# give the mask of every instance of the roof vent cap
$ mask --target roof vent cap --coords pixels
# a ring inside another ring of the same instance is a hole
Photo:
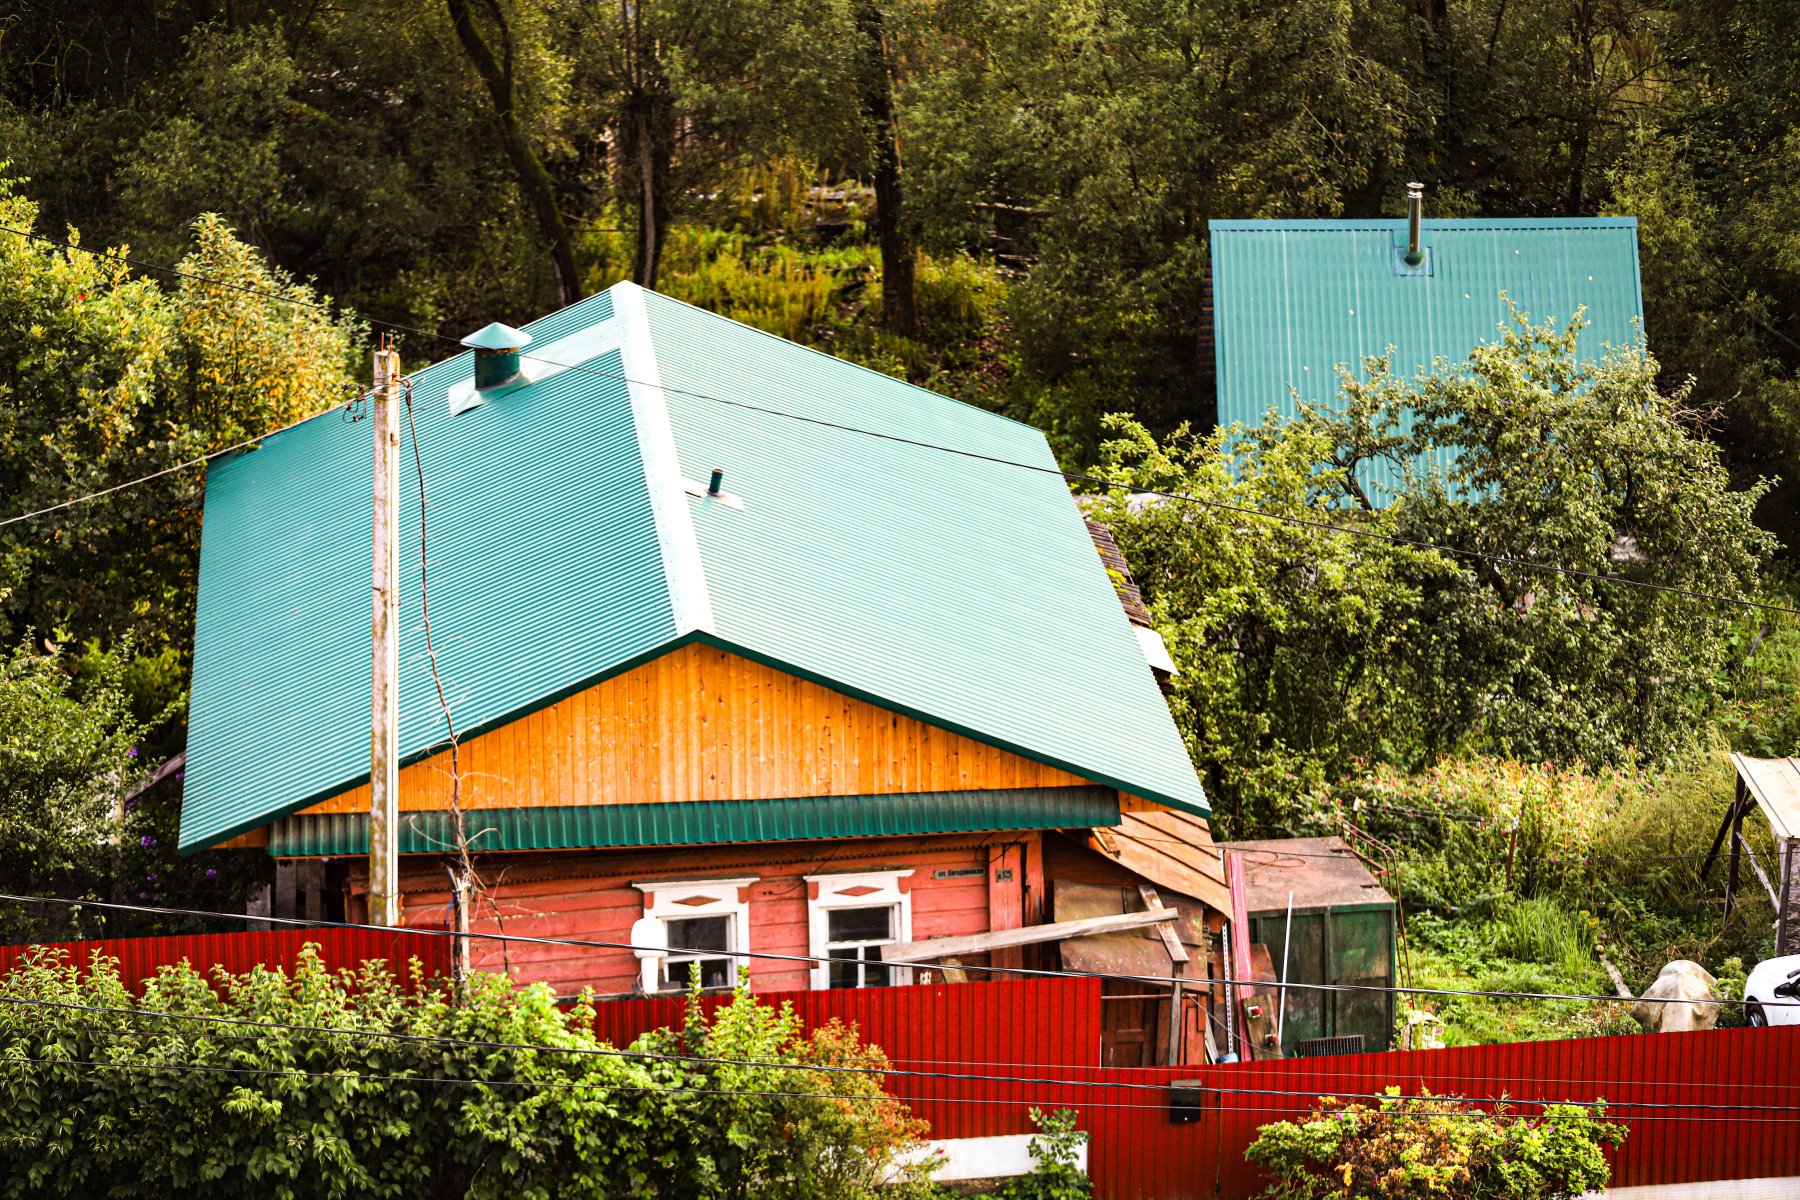
[[[474,383],[478,392],[508,385],[516,381],[520,373],[520,350],[532,341],[531,335],[498,322],[494,322],[462,339],[461,344],[474,350]]]

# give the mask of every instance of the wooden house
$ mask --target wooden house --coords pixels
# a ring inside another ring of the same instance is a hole
[[[409,389],[424,483],[431,628],[457,746],[461,830],[451,809],[450,731],[424,647],[418,585],[420,481],[405,471],[400,801],[405,922],[449,923],[448,853],[465,837],[483,880],[475,930],[600,944],[476,941],[475,962],[572,993],[633,994],[731,980],[742,966],[758,991],[983,979],[982,967],[1117,961],[1134,973],[1195,979],[1187,994],[1146,1006],[1144,983],[1119,983],[1109,1045],[1117,1063],[1200,1059],[1216,938],[1229,902],[1204,796],[1145,654],[1173,666],[1128,615],[1113,577],[1038,431],[623,283],[518,332],[487,330],[481,354],[519,354],[477,373],[467,353],[415,373]],[[369,430],[333,411],[215,465],[207,486],[182,847],[255,846],[322,879],[331,910],[362,920],[368,880]]]

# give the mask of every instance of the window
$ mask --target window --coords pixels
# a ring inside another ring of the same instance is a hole
[[[748,892],[756,877],[733,879],[634,883],[644,894],[645,917],[632,928],[632,943],[641,965],[641,984],[645,992],[684,990],[688,986],[694,965],[698,964],[702,987],[723,988],[734,986],[748,941]]]
[[[814,989],[853,988],[911,983],[911,968],[883,965],[880,952],[882,946],[911,940],[910,869],[850,874],[808,876],[810,952],[816,959],[810,974]]]

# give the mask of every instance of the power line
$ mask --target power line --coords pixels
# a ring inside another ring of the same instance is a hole
[[[203,1014],[188,1014],[138,1008],[117,1008],[22,997],[0,996],[0,1004],[132,1017],[148,1017],[257,1028],[272,1031],[392,1040],[408,1045],[440,1046],[464,1050],[509,1050],[572,1055],[578,1057],[791,1070],[827,1075],[870,1076],[950,1082],[1001,1084],[1064,1088],[1088,1088],[1167,1095],[1170,1084],[923,1071],[796,1062],[666,1054],[603,1047],[572,1046],[438,1037],[380,1029],[349,1029]],[[1653,1110],[1722,1111],[1766,1110],[1766,1102],[1745,1103],[1644,1101],[1604,1101],[1609,1107]],[[1319,1091],[1252,1087],[1201,1086],[1214,1094],[1301,1099],[1318,1099]],[[1508,1096],[1489,1101],[1541,1107],[1598,1103]],[[1373,1100],[1391,1099],[1386,1093],[1333,1092],[1340,1099]],[[305,1072],[325,1078],[343,1078],[342,1074]],[[988,1102],[1018,1104],[1025,1101],[1009,1098]],[[1799,1111],[1782,1123],[1800,1123]],[[1616,1080],[1616,1086],[1634,1086],[1630,1080]],[[716,1094],[707,1088],[694,1091]],[[820,1093],[796,1093],[813,1097]]]
[[[1143,488],[1138,493],[1325,532],[1365,538],[1399,546],[1595,582],[1628,587],[1800,617],[1798,608],[1544,562],[1536,560],[1446,545],[1324,520],[1278,513],[1177,492]],[[521,357],[559,368],[693,398],[854,434],[1030,471],[1114,490],[1121,486],[1116,480],[1079,472],[1071,472],[860,427],[739,400],[634,379],[621,373],[605,372],[583,364],[558,363],[523,351]],[[0,225],[0,230],[69,249],[278,301],[330,311],[330,306],[235,284],[191,272],[86,248],[30,231]],[[369,323],[461,346],[460,342],[445,335],[371,318]],[[0,523],[4,525],[39,514],[28,514]]]
[[[1118,974],[965,964],[961,970],[1030,978],[1111,980],[1147,984],[1216,985],[1249,989],[1300,990],[1334,993],[1412,994],[1523,1000],[1552,1000],[1681,1004],[1693,1001],[1654,997],[1621,997],[1617,995],[1436,988],[1348,983],[1309,983],[1226,978],[1193,979],[1143,974]],[[629,951],[639,949],[627,942],[472,931],[465,933],[427,927],[382,926],[200,910],[0,893],[0,901],[43,903],[161,915],[189,916],[286,925],[299,928],[348,929],[405,936],[464,938],[497,942]],[[818,964],[838,961],[825,956],[742,949],[722,952],[712,948],[663,947],[666,953]],[[1751,1000],[1720,998],[1714,1003],[1744,1005]],[[891,967],[932,968],[927,964],[885,964]],[[1786,1001],[1773,1006],[1787,1007]]]
[[[85,503],[207,463],[226,454],[256,445],[267,438],[296,427],[314,417],[309,416],[257,436],[251,437],[222,448],[125,482],[32,511],[20,514],[0,520],[0,527],[30,520]]]
[[[683,1096],[775,1097],[779,1099],[824,1099],[917,1105],[1038,1106],[1076,1108],[1118,1108],[1168,1113],[1169,1101],[1150,1105],[1065,1097],[899,1096],[885,1092],[782,1092],[760,1088],[657,1087],[632,1083],[587,1083],[570,1079],[474,1079],[461,1076],[408,1076],[367,1072],[327,1072],[276,1067],[222,1067],[208,1063],[126,1063],[78,1058],[44,1058],[17,1056],[0,1063],[32,1063],[46,1067],[76,1067],[80,1069],[184,1072],[314,1079],[371,1079],[393,1083],[529,1088],[537,1090],[591,1090]],[[1702,1123],[1800,1124],[1800,1117],[1679,1117],[1675,1115],[1617,1115],[1614,1108],[1641,1108],[1630,1101],[1444,1096],[1391,1096],[1385,1092],[1336,1092],[1333,1099],[1372,1099],[1376,1101],[1462,1101],[1468,1105],[1532,1105],[1544,1108],[1576,1108],[1583,1112],[1544,1112],[1517,1114],[1484,1110],[1365,1110],[1354,1116],[1375,1119],[1484,1115],[1498,1121],[1616,1121],[1630,1124],[1645,1121],[1698,1121]],[[1263,1096],[1326,1099],[1320,1092],[1273,1092],[1259,1088],[1202,1087],[1194,1088],[1218,1096]],[[1232,1105],[1228,1112],[1290,1115],[1306,1114],[1306,1108]],[[1763,1105],[1716,1105],[1724,1110],[1767,1107]],[[1703,1112],[1713,1105],[1671,1105]],[[805,1063],[793,1063],[797,1070],[816,1070]],[[1166,1085],[1146,1085],[1160,1092],[1168,1092]]]

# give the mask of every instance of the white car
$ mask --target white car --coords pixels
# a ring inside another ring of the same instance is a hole
[[[1745,991],[1747,1024],[1758,1026],[1800,1025],[1800,955],[1787,955],[1760,962],[1751,972],[1746,980]]]

